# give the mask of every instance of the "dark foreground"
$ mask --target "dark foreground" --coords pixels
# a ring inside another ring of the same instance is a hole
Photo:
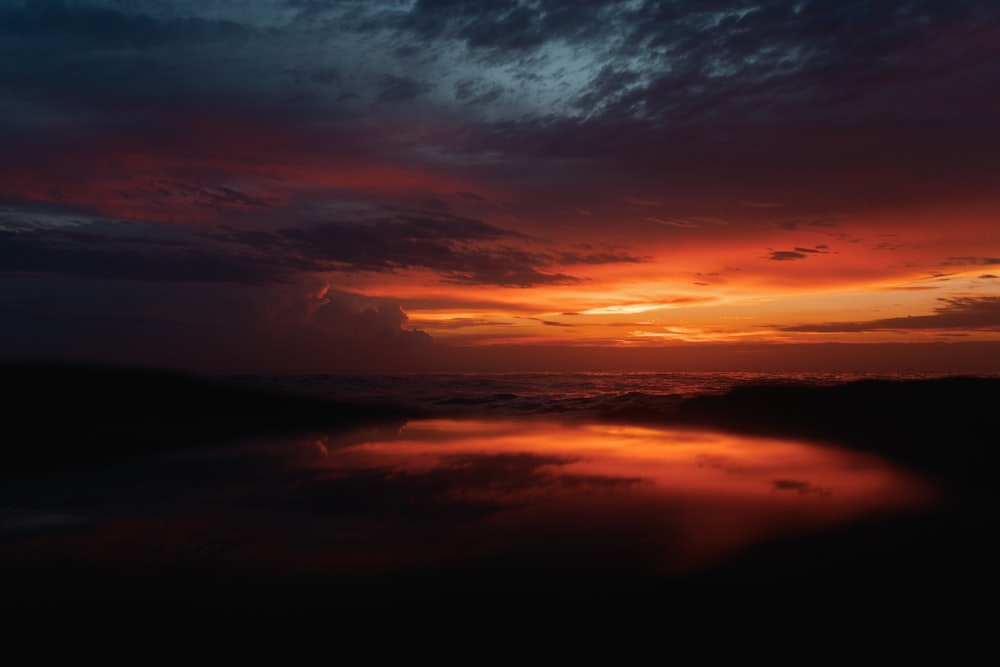
[[[496,501],[476,495],[477,489],[498,489],[504,502],[554,480],[546,471],[566,463],[559,458],[509,454],[455,460],[447,469],[406,473],[386,468],[353,468],[348,475],[288,466],[288,456],[302,457],[312,445],[326,451],[376,431],[395,432],[414,413],[391,405],[348,406],[300,396],[235,389],[199,379],[153,372],[19,365],[3,369],[6,432],[0,465],[0,579],[7,608],[46,610],[163,608],[241,614],[349,613],[359,608],[419,609],[431,604],[489,606],[501,603],[551,607],[622,604],[710,586],[770,585],[791,587],[900,586],[994,589],[997,579],[993,530],[997,505],[995,470],[1000,379],[962,378],[904,382],[866,381],[828,387],[790,385],[742,386],[724,395],[689,399],[659,421],[772,436],[801,437],[878,454],[932,480],[940,491],[938,501],[917,511],[871,517],[826,530],[762,541],[706,567],[665,574],[648,559],[649,524],[601,520],[599,495],[636,481],[574,476],[589,524],[570,512],[511,532]],[[235,453],[262,437],[288,439],[292,453],[246,459]],[[440,549],[434,540],[455,533],[455,526],[467,526],[488,549],[474,550],[452,538]],[[377,547],[368,553],[336,546],[363,542]],[[309,544],[309,554],[282,551],[286,544]]]

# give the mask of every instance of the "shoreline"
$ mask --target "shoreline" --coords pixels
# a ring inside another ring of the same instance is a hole
[[[448,470],[408,476],[374,467],[345,482],[290,467],[286,474],[265,461],[194,477],[178,461],[225,460],[227,449],[257,435],[276,437],[401,427],[410,419],[436,416],[394,403],[350,405],[309,397],[225,386],[199,378],[159,372],[26,366],[0,368],[0,379],[12,390],[21,389],[7,426],[15,433],[35,432],[21,444],[8,442],[3,466],[5,519],[18,520],[17,507],[33,508],[37,528],[5,528],[0,534],[1,580],[10,592],[6,604],[40,608],[79,604],[187,604],[228,613],[267,613],[271,606],[344,612],[357,608],[418,606],[427,600],[485,605],[539,594],[570,606],[589,601],[625,601],[659,593],[710,586],[904,583],[918,576],[940,585],[989,585],[997,553],[988,532],[997,504],[992,478],[994,406],[1000,404],[1000,379],[959,377],[912,381],[867,381],[819,387],[778,384],[738,387],[728,393],[688,398],[663,411],[592,415],[592,421],[802,438],[877,454],[936,480],[947,491],[945,502],[932,508],[890,516],[875,516],[812,534],[790,535],[748,546],[729,559],[691,573],[663,578],[633,568],[639,542],[616,545],[612,530],[605,541],[582,541],[592,552],[574,550],[573,543],[539,541],[548,551],[502,551],[463,561],[430,562],[399,570],[347,570],[318,577],[315,572],[241,570],[224,567],[227,540],[251,538],[257,529],[244,525],[229,539],[226,504],[212,523],[198,529],[199,504],[217,496],[219,484],[236,488],[259,479],[263,487],[233,506],[288,512],[289,530],[301,517],[294,512],[319,510],[341,530],[375,511],[389,512],[396,530],[429,537],[495,511],[489,504],[439,505],[439,501],[495,481],[469,459]],[[103,509],[124,532],[99,537],[102,523],[51,525],[67,507],[74,494],[143,499],[135,508],[115,503]],[[167,536],[177,532],[181,541],[201,534],[205,545],[180,543],[185,559],[153,568],[142,565],[141,553],[168,547]],[[37,561],[30,555],[57,537],[80,550]],[[127,568],[102,559],[103,549],[138,548]],[[496,455],[492,474],[530,463],[527,458]],[[529,482],[561,458],[534,457]],[[297,485],[316,497],[287,495]],[[317,601],[316,593],[338,596],[336,603]],[[128,418],[105,424],[108,416],[125,411]],[[604,482],[579,476],[574,484]],[[422,493],[425,505],[410,505]]]
[[[0,470],[86,465],[125,456],[230,441],[256,435],[275,435],[326,428],[335,429],[429,417],[568,417],[594,421],[707,428],[745,434],[805,438],[869,452],[936,474],[973,474],[993,456],[992,439],[1000,429],[1000,378],[959,375],[914,380],[866,379],[818,386],[789,380],[738,384],[721,393],[691,396],[627,394],[596,399],[578,412],[562,409],[546,412],[494,411],[487,400],[518,398],[510,393],[471,399],[444,398],[432,406],[389,395],[352,401],[336,400],[278,388],[244,387],[216,379],[167,371],[54,364],[11,364],[0,366],[0,385],[7,387],[8,427],[15,432],[32,433],[34,442],[43,442],[45,451],[7,447]],[[967,462],[965,468],[956,467],[960,459]]]

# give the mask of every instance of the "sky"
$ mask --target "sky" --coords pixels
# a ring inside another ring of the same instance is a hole
[[[0,360],[61,360],[233,372],[469,370],[925,370],[951,372],[1000,370],[1000,6],[993,2],[838,0],[768,1],[338,0],[0,0]]]

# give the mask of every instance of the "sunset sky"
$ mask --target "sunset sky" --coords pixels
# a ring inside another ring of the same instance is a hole
[[[1000,3],[965,0],[746,2],[731,1],[405,0],[0,0],[0,360],[52,359],[217,371],[516,370],[1000,370]]]

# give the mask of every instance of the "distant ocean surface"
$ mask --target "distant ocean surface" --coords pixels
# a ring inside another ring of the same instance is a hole
[[[896,373],[850,373],[670,372],[464,372],[460,373],[417,373],[370,375],[313,374],[305,375],[236,375],[223,378],[227,384],[308,395],[341,402],[370,405],[389,405],[416,409],[432,416],[559,416],[584,418],[638,413],[669,414],[680,401],[699,395],[721,394],[738,385],[803,383],[810,385],[832,385],[865,379],[908,380],[948,377],[947,373],[908,372]],[[1000,377],[1000,371],[969,374],[981,377]]]

